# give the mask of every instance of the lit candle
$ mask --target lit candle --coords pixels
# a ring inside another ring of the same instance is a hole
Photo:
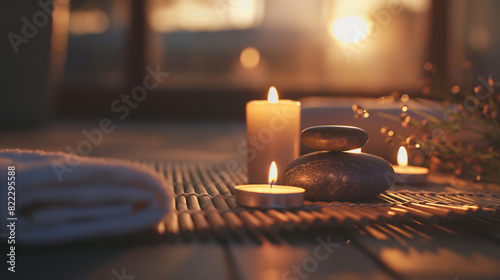
[[[277,167],[275,162],[273,161],[269,169],[268,184],[252,184],[235,186],[237,204],[241,206],[263,208],[293,208],[302,206],[304,201],[304,195],[305,189],[291,186],[274,185],[278,178],[277,173]]]
[[[398,160],[398,165],[394,166],[393,164],[393,168],[395,172],[395,182],[403,184],[425,184],[427,181],[427,176],[430,170],[427,168],[415,166],[408,166],[408,155],[406,150],[402,145],[398,151],[397,162]]]
[[[274,160],[279,167],[278,174],[282,175],[285,167],[291,162],[299,156],[300,142],[300,102],[289,100],[279,100],[277,91],[275,87],[271,87],[268,92],[268,100],[249,101],[246,106],[247,138],[248,183],[267,183],[267,167],[269,163]]]

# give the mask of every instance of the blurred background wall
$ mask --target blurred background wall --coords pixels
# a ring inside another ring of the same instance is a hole
[[[275,85],[283,98],[299,98],[311,96],[359,96],[378,97],[396,90],[414,96],[422,96],[421,87],[425,62],[430,61],[448,84],[463,83],[463,62],[476,68],[478,75],[499,77],[500,41],[495,28],[500,25],[500,2],[492,0],[357,0],[353,1],[335,0],[296,1],[284,0],[265,1],[261,0],[147,0],[79,0],[1,1],[1,102],[1,128],[26,127],[38,124],[48,119],[100,118],[115,114],[110,106],[143,82],[144,77],[150,73],[147,68],[169,73],[168,77],[148,92],[148,97],[130,113],[130,118],[167,119],[243,119],[245,102],[252,99],[265,99],[269,85]]]
[[[51,48],[52,20],[52,10],[50,0],[47,6],[41,7],[34,1],[20,0],[22,1],[1,1],[0,6],[0,33],[2,40],[0,47],[0,128],[14,128],[28,126],[35,126],[47,120],[55,102],[52,98],[55,92],[49,90],[49,64]]]

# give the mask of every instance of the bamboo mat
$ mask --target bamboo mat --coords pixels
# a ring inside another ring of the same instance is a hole
[[[173,240],[179,238],[186,240],[197,238],[205,240],[215,237],[224,240],[231,239],[242,240],[248,236],[255,236],[269,233],[278,234],[282,232],[303,231],[341,227],[346,228],[367,226],[371,224],[398,224],[415,221],[428,224],[444,223],[462,219],[485,219],[500,222],[500,193],[490,194],[470,191],[475,187],[468,188],[469,191],[453,188],[453,184],[446,184],[429,182],[429,186],[416,187],[408,186],[395,186],[371,200],[362,203],[338,202],[306,202],[302,208],[287,210],[263,209],[253,209],[238,207],[234,194],[234,186],[247,182],[245,165],[241,164],[237,165],[224,163],[198,162],[167,162],[144,163],[162,174],[175,195],[172,199],[172,210],[158,225],[154,232],[157,237]]]

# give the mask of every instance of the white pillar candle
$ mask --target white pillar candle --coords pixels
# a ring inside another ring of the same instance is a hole
[[[268,168],[271,162],[274,161],[278,164],[278,184],[282,182],[280,178],[283,178],[283,172],[286,166],[299,156],[300,142],[300,102],[291,100],[279,100],[277,92],[275,88],[271,87],[268,93],[268,100],[249,101],[246,106],[248,173],[248,183],[267,183],[268,177]]]

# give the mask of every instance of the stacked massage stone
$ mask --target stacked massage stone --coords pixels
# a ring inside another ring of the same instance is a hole
[[[369,137],[366,131],[356,127],[348,126],[327,125],[310,127],[301,132],[301,141],[308,146],[318,151],[301,156],[287,166],[283,174],[284,185],[297,186],[305,189],[305,199],[312,201],[362,201],[373,197],[386,190],[392,185],[394,178],[394,171],[391,165],[383,159],[373,155],[362,153],[351,153],[346,151],[362,147],[367,142]]]

